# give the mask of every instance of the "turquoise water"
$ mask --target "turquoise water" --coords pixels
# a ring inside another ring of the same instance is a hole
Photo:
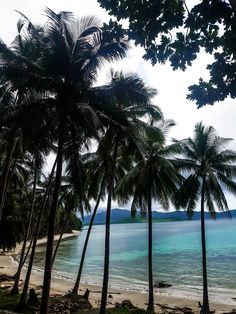
[[[153,224],[153,260],[154,280],[160,281],[164,280],[173,285],[171,289],[165,289],[164,293],[176,295],[177,291],[182,296],[196,297],[200,295],[202,281],[201,272],[200,221],[184,221],[182,222],[166,222]],[[138,224],[117,224],[111,226],[111,249],[110,272],[110,286],[119,288],[137,290],[147,290],[147,223]],[[236,220],[217,220],[215,221],[207,221],[206,226],[208,273],[210,292],[215,299],[224,292],[230,302],[236,295]],[[103,271],[104,241],[104,226],[95,226],[92,231],[85,263],[83,281],[88,283],[101,284]],[[75,278],[78,267],[86,231],[85,229],[78,237],[66,240],[62,242],[54,267],[55,272],[71,278]],[[44,247],[40,247],[37,254],[36,263],[39,267],[43,265]]]

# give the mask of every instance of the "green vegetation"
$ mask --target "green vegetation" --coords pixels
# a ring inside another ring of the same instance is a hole
[[[0,309],[12,310],[12,311],[16,310],[17,305],[19,301],[19,297],[20,296],[16,295],[15,296],[9,295],[9,291],[4,289],[0,289]]]
[[[10,295],[8,290],[0,288],[0,310],[7,310],[19,313],[28,314],[35,313],[35,310],[38,310],[38,306],[30,306],[26,305],[24,309],[19,309],[19,296],[17,295]],[[51,309],[58,307],[58,304],[64,301],[64,303],[66,299],[72,301],[73,303],[77,303],[78,301],[78,306],[79,305],[81,301],[81,309],[79,306],[78,311],[78,313],[89,313],[93,314],[98,313],[98,310],[96,309],[89,310],[89,309],[85,307],[87,301],[82,299],[84,298],[82,297],[72,297],[68,299],[68,298],[61,296],[63,297],[55,297],[50,300],[51,304],[50,305],[50,313],[52,313]],[[115,308],[111,308],[107,310],[107,314],[141,314],[146,313],[146,311],[142,309],[136,308],[131,309],[127,308],[121,309]]]
[[[148,222],[148,218],[143,218],[139,217],[134,219],[135,218],[130,217],[130,218],[125,219],[115,223],[118,223],[116,224],[123,223],[146,223]],[[161,223],[164,222],[179,221],[183,221],[180,219],[176,219],[178,218],[174,219],[170,218],[171,219],[160,219],[162,220],[156,219],[152,219],[153,224],[155,222]]]

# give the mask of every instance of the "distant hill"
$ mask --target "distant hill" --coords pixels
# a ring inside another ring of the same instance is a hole
[[[138,211],[136,217],[132,218],[129,210],[125,209],[114,208],[111,212],[111,224],[120,223],[139,223],[146,222],[147,218],[142,216]],[[153,221],[175,221],[188,220],[187,212],[183,211],[161,212],[153,211],[152,216],[153,214]],[[105,211],[99,211],[96,216],[94,224],[105,224],[106,213]],[[221,219],[228,218],[229,214],[226,212],[217,213],[217,219]],[[84,225],[90,224],[89,223],[92,215],[84,216]],[[191,220],[200,220],[200,212],[195,212]],[[231,216],[236,218],[236,210],[231,210]],[[210,214],[206,212],[206,219],[210,219]]]

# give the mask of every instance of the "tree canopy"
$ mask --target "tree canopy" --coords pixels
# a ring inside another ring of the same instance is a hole
[[[154,0],[147,1],[143,0],[98,0],[101,6],[117,18],[117,21],[110,20],[109,24],[103,26],[110,29],[119,37],[125,35],[134,41],[136,45],[141,45],[145,50],[144,59],[150,60],[153,65],[158,62],[164,63],[168,60],[174,70],[178,69],[185,70],[187,66],[191,66],[201,49],[214,56],[213,62],[207,66],[210,76],[208,82],[199,77],[199,82],[189,87],[188,99],[196,101],[198,108],[208,104],[212,105],[218,101],[222,101],[227,97],[236,98],[236,0],[201,0],[195,1],[173,0],[158,1]],[[126,19],[130,22],[127,30],[120,23],[122,19]]]

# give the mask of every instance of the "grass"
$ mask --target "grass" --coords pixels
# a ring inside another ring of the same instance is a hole
[[[10,295],[8,290],[2,289],[0,289],[0,309],[15,310],[19,300],[19,296],[12,296]]]
[[[19,295],[10,295],[9,290],[5,289],[0,289],[0,310],[6,310],[15,312],[19,313],[29,314],[33,313],[32,309],[28,308],[27,308],[23,310],[19,311],[18,305],[19,299]]]

